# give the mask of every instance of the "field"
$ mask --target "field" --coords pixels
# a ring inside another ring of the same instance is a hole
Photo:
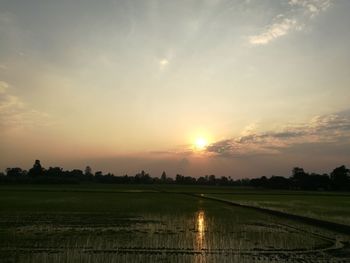
[[[232,201],[236,203],[252,206],[260,207],[285,212],[292,214],[305,216],[313,218],[320,219],[341,224],[345,224],[350,226],[350,195],[340,194],[298,193],[289,192],[281,194],[272,193],[258,193],[260,192],[252,194],[242,194],[238,193],[230,194],[209,194],[209,196],[215,197],[220,199]]]
[[[205,199],[206,196],[258,206],[262,206],[348,224],[350,196],[329,193],[316,196],[310,192],[278,192],[247,189],[212,187],[105,185],[79,185],[75,186],[0,186],[0,262],[31,262],[35,263],[52,262],[283,262],[348,262],[350,255],[347,234],[307,223],[277,216],[247,208],[234,206],[213,200]]]

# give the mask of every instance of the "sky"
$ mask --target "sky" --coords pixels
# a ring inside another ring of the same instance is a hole
[[[153,176],[160,176],[163,169],[170,177],[179,173],[192,176],[211,174],[238,178],[278,175],[289,176],[294,166],[304,167],[306,171],[328,173],[341,164],[350,166],[350,15],[350,0],[191,0],[181,1],[159,0],[130,0],[126,1],[106,0],[30,0],[0,0],[0,172],[10,167],[30,168],[36,159],[40,159],[44,167],[60,166],[66,169],[84,169],[88,164],[96,171],[112,172],[116,175],[133,174],[143,169]]]

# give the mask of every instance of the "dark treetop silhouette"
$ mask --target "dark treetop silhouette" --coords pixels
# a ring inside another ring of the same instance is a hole
[[[177,174],[175,179],[167,176],[165,170],[160,177],[152,177],[144,171],[142,171],[133,176],[123,175],[125,176],[116,176],[110,173],[104,174],[100,171],[97,171],[93,174],[91,167],[87,166],[84,172],[78,169],[66,171],[59,167],[50,167],[47,169],[43,168],[39,160],[36,160],[32,168],[27,171],[18,167],[6,169],[6,173],[0,173],[0,184],[23,183],[30,183],[53,184],[51,183],[64,184],[69,183],[76,184],[85,182],[89,182],[117,184],[176,184],[199,185],[247,186],[255,187],[259,188],[278,189],[313,190],[321,190],[350,191],[350,170],[343,165],[334,169],[330,174],[323,174],[309,173],[305,172],[303,168],[298,167],[292,168],[292,174],[290,177],[276,176],[255,178],[251,179],[241,179],[235,180],[230,177],[223,176],[218,178],[214,175],[207,175],[198,178]]]

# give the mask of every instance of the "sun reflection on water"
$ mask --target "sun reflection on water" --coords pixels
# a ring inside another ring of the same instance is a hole
[[[196,227],[196,240],[197,250],[201,250],[204,249],[205,244],[205,216],[204,211],[200,211],[197,216]]]

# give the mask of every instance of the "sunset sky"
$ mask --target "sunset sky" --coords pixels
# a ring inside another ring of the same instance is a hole
[[[329,172],[337,166],[350,164],[350,0],[188,0],[184,1],[162,0],[130,0],[126,1],[106,0],[0,0],[0,171],[17,166],[27,169],[31,167],[35,159],[40,159],[44,167],[60,166],[66,169],[92,167],[93,171],[100,170],[118,175],[133,174],[142,169],[157,177],[164,169],[170,177],[178,173],[194,176],[212,174],[237,178],[276,175],[290,175],[293,166],[302,166],[308,171]]]

